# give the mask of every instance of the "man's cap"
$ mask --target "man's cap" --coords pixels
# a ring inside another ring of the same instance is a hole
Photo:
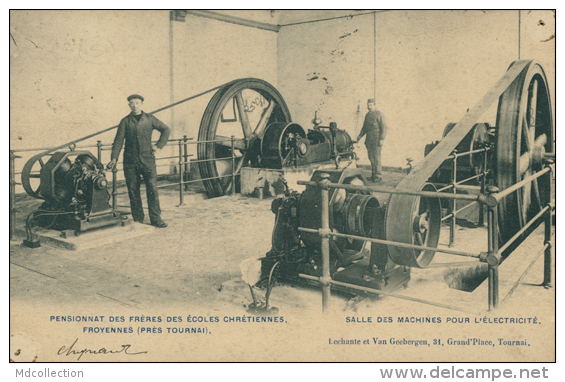
[[[141,95],[135,94],[133,94],[128,97],[127,98],[128,102],[132,100],[133,99],[140,99],[143,103],[144,99]]]
[[[367,103],[371,103],[375,104],[375,99],[369,99],[368,98]]]

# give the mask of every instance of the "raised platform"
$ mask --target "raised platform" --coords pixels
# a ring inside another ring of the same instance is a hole
[[[126,220],[124,226],[119,225],[92,230],[81,233],[77,236],[71,235],[62,235],[61,231],[38,228],[36,232],[41,244],[70,250],[77,251],[100,247],[107,244],[121,241],[129,238],[143,236],[151,233],[155,231],[155,227],[145,224],[134,223],[133,221]],[[21,229],[16,229],[16,234],[25,238],[25,230]]]

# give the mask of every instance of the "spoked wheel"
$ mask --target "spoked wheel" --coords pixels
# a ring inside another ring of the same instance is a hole
[[[21,175],[21,180],[22,186],[27,193],[32,197],[40,199],[45,199],[40,194],[40,172],[44,165],[49,159],[52,155],[50,154],[41,153],[34,156],[27,161],[23,168]]]
[[[499,100],[497,119],[496,145],[497,149],[496,178],[499,189],[503,190],[541,170],[543,165],[543,158],[546,152],[553,152],[554,128],[550,96],[546,76],[543,69],[539,63],[532,61],[529,65],[502,95]],[[515,234],[550,201],[551,192],[549,173],[529,183],[519,190],[502,199],[498,206],[499,218],[499,230],[504,243]]]
[[[270,124],[276,122],[291,122],[291,116],[285,101],[277,90],[271,84],[259,79],[247,78],[233,81],[220,88],[212,98],[207,107],[202,118],[199,131],[198,140],[204,142],[198,144],[197,152],[200,172],[202,179],[213,178],[203,181],[209,197],[215,197],[224,195],[234,187],[232,183],[232,154],[236,157],[235,162],[235,173],[238,174],[243,166],[257,162],[260,142],[266,128]],[[234,149],[232,153],[231,136],[234,136]]]
[[[442,212],[440,199],[433,197],[415,197],[408,195],[400,195],[406,198],[406,203],[400,204],[398,213],[406,214],[412,217],[411,222],[412,226],[408,230],[397,225],[404,223],[399,219],[387,219],[387,238],[394,241],[429,247],[436,248],[438,244],[440,235]],[[436,252],[432,250],[403,249],[393,246],[389,246],[389,253],[391,258],[396,264],[421,268],[425,268],[432,260]],[[438,190],[431,184],[425,184],[420,191],[430,191],[435,192]]]

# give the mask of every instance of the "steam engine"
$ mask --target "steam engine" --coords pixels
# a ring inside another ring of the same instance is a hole
[[[346,131],[338,129],[336,122],[331,122],[328,127],[316,125],[306,133],[304,129],[296,123],[277,122],[268,125],[261,142],[260,155],[261,159],[260,166],[268,168],[278,168],[303,165],[332,160],[338,165],[342,158],[355,159],[352,139]]]

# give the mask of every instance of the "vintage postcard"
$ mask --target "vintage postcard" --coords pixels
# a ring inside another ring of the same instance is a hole
[[[556,362],[555,274],[555,11],[549,10],[17,10],[10,11],[10,362]]]

